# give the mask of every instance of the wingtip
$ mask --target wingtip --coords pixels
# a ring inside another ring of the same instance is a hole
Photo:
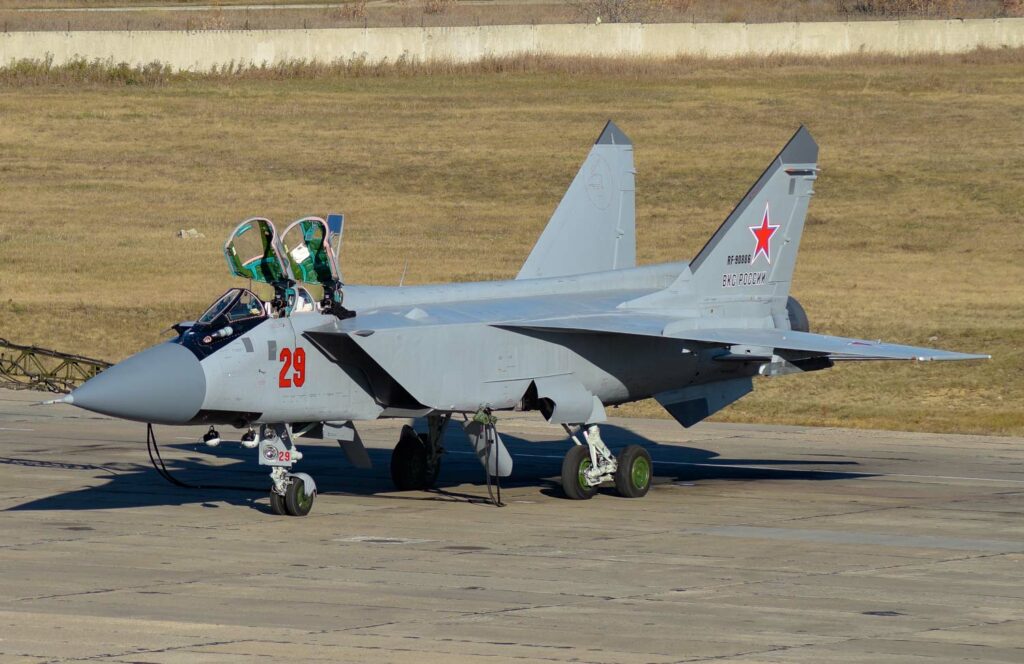
[[[963,361],[992,360],[992,355],[988,354],[978,354],[951,352],[951,351],[938,357],[930,355],[928,359]]]
[[[613,121],[609,119],[595,143],[597,145],[632,145],[631,141],[628,137]]]
[[[956,359],[969,360],[991,360],[993,355],[987,354],[965,353],[959,353]]]

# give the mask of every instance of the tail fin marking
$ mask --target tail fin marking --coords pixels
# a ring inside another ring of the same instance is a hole
[[[702,311],[708,303],[727,303],[715,308],[716,315],[728,315],[725,310],[732,310],[732,315],[744,315],[744,302],[771,302],[772,314],[784,312],[808,205],[817,171],[818,146],[805,127],[801,126],[674,283],[665,290],[629,302],[622,306],[633,308],[695,308]]]

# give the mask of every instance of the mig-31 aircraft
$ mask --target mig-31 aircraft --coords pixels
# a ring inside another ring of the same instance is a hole
[[[237,226],[224,247],[231,274],[274,287],[273,301],[263,302],[251,289],[231,288],[195,321],[175,324],[176,337],[112,366],[59,401],[97,412],[140,422],[179,425],[210,424],[206,443],[218,444],[217,424],[245,428],[241,443],[256,450],[260,464],[270,467],[272,509],[278,514],[307,515],[317,492],[311,476],[291,469],[302,457],[294,442],[300,436],[337,439],[351,462],[364,467],[370,459],[359,437],[357,422],[382,418],[426,418],[425,432],[404,425],[391,458],[391,475],[398,490],[430,488],[438,477],[445,427],[458,415],[489,476],[508,477],[514,464],[496,429],[501,411],[536,411],[549,422],[563,425],[575,444],[564,458],[561,481],[568,498],[589,499],[605,481],[627,498],[646,495],[654,473],[651,458],[643,446],[629,445],[615,456],[600,438],[607,407],[653,397],[683,426],[692,426],[753,390],[752,378],[823,370],[846,360],[969,360],[989,357],[811,333],[805,310],[789,293],[798,248],[817,172],[818,145],[801,126],[692,261],[636,266],[633,145],[611,121],[605,127],[515,279],[504,281],[397,287],[343,285],[338,260],[342,229],[341,215],[298,219],[279,235],[269,219],[252,218]]]

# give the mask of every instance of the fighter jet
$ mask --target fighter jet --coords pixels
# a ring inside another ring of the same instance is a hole
[[[818,168],[818,146],[805,127],[798,130],[692,260],[644,266],[636,265],[633,144],[615,124],[607,123],[514,280],[402,287],[344,285],[338,259],[343,223],[341,215],[302,218],[279,235],[270,219],[251,218],[238,225],[224,247],[231,274],[273,287],[274,298],[266,303],[250,288],[232,287],[194,321],[175,324],[175,338],[128,358],[75,389],[63,402],[115,417],[169,425],[210,424],[206,443],[220,442],[219,424],[246,430],[241,440],[271,472],[270,504],[275,513],[299,516],[309,513],[318,489],[309,474],[291,471],[302,456],[295,443],[300,436],[336,439],[352,463],[364,467],[369,460],[356,423],[381,418],[425,418],[425,432],[404,425],[391,458],[391,476],[398,490],[429,489],[439,476],[444,432],[453,418],[460,421],[490,477],[508,477],[514,463],[498,432],[498,416],[507,411],[536,411],[548,422],[562,425],[575,444],[563,459],[561,483],[567,498],[588,499],[607,481],[624,497],[645,496],[655,471],[649,453],[631,444],[615,455],[600,438],[607,407],[653,397],[682,425],[689,428],[752,391],[754,376],[777,376],[824,370],[843,360],[971,360],[989,357],[812,333],[803,306],[789,294],[793,271]]]

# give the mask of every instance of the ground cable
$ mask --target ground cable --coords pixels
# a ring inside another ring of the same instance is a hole
[[[168,470],[161,454],[159,446],[156,440],[152,424],[150,422],[147,426],[147,451],[153,467],[162,478],[172,485],[187,489],[222,490],[263,493],[265,489],[258,489],[254,487],[248,487],[229,485],[201,484],[192,484],[179,479]]]

